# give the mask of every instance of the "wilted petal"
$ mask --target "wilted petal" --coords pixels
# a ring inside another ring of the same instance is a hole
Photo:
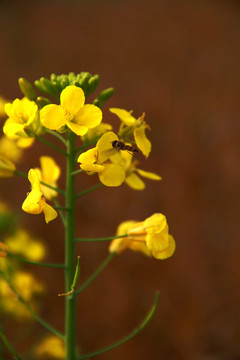
[[[156,213],[151,216],[144,221],[144,227],[147,233],[152,235],[161,233],[162,231],[167,230],[168,230],[168,227],[166,218],[163,214],[159,213]]]

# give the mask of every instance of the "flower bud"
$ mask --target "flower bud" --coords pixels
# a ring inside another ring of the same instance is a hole
[[[40,109],[41,109],[45,106],[51,103],[49,99],[45,98],[46,97],[39,96],[36,101]]]
[[[30,100],[35,100],[37,96],[37,95],[31,84],[24,78],[22,77],[21,79],[20,77],[18,81],[19,85],[19,86],[23,94]]]
[[[90,93],[94,92],[98,85],[100,80],[100,76],[97,74],[93,76],[89,79],[88,84],[88,89],[89,93]]]

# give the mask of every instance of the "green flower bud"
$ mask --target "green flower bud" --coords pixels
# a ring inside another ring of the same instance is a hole
[[[100,80],[100,76],[97,74],[93,76],[89,79],[88,83],[89,87],[88,85],[88,90],[90,93],[94,92],[98,85]]]
[[[41,109],[45,106],[49,104],[51,104],[50,100],[44,97],[40,96],[38,96],[36,101],[39,108]]]
[[[37,95],[31,84],[24,78],[22,77],[21,79],[20,77],[18,81],[19,85],[19,86],[23,94],[30,100],[36,100]]]
[[[104,102],[108,100],[114,93],[114,88],[110,87],[111,88],[108,88],[104,90],[101,92],[100,93],[97,98],[101,101],[105,101]]]

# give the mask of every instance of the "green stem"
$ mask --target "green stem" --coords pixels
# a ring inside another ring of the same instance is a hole
[[[133,330],[130,334],[125,337],[117,342],[109,346],[91,353],[84,355],[79,357],[78,360],[88,359],[106,352],[112,350],[128,341],[141,332],[151,320],[156,310],[158,302],[159,297],[159,293],[157,292],[154,299],[154,302],[150,310],[145,318],[137,328]]]
[[[71,175],[74,170],[75,162],[74,164],[75,152],[75,134],[69,131],[68,136],[68,153],[66,171],[66,191],[65,195],[66,203],[66,207],[70,209],[66,212],[65,221],[65,267],[66,265],[65,274],[65,292],[68,293],[71,289],[75,273],[75,201],[75,177]],[[65,321],[66,347],[66,360],[75,360],[76,358],[75,350],[76,334],[76,298],[71,296],[66,296],[65,299],[66,312]]]
[[[52,326],[49,324],[44,320],[36,313],[35,312],[24,299],[17,291],[14,287],[10,282],[6,276],[2,271],[0,271],[0,275],[8,285],[13,292],[16,296],[18,300],[22,303],[34,318],[43,326],[48,330],[55,334],[57,336],[63,339],[65,338],[64,335],[57,330]]]
[[[9,252],[8,251],[8,256],[12,258],[22,262],[31,264],[45,267],[56,268],[65,268],[65,265],[63,264],[59,264],[47,263],[34,261],[23,258]]]
[[[69,209],[69,208],[62,206],[57,206],[57,205],[53,207],[55,210],[61,210],[68,211]]]
[[[22,360],[21,356],[18,354],[3,332],[1,328],[0,329],[0,336],[3,342],[8,349],[12,354],[16,360]]]
[[[67,156],[67,153],[66,152],[55,145],[46,140],[40,136],[39,135],[35,135],[36,138],[45,144],[54,149],[60,153],[66,156]]]
[[[88,279],[76,290],[75,291],[75,295],[79,295],[82,291],[86,289],[88,285],[90,285],[92,282],[104,269],[114,257],[115,255],[115,253],[110,253],[102,263]]]
[[[97,238],[76,238],[75,241],[78,242],[92,242],[109,241],[115,239],[126,237],[128,236],[128,234],[124,234],[122,235],[117,235],[109,237]]]
[[[67,142],[66,141],[58,132],[50,130],[51,129],[46,129],[46,132],[56,137],[66,146],[67,146]]]
[[[103,186],[103,184],[101,183],[97,184],[96,185],[81,192],[75,195],[76,198],[81,197],[85,195],[90,192],[94,191],[94,190],[99,188]]]
[[[71,174],[73,176],[83,172],[83,171],[84,170],[80,169],[75,171]]]

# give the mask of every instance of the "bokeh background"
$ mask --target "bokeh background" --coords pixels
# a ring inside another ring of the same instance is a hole
[[[30,82],[42,76],[48,77],[52,72],[60,73],[87,71],[101,75],[100,90],[110,86],[115,87],[115,92],[104,111],[105,120],[117,125],[117,119],[107,110],[108,106],[130,109],[138,116],[144,111],[152,130],[149,136],[153,145],[152,153],[147,161],[140,156],[141,168],[158,173],[163,177],[162,182],[147,181],[146,191],[136,192],[125,185],[116,189],[103,188],[82,198],[78,203],[77,232],[79,237],[109,236],[115,233],[117,225],[122,221],[130,219],[142,220],[156,212],[163,212],[167,217],[171,234],[176,238],[177,251],[171,259],[164,261],[153,260],[129,251],[116,258],[80,297],[78,303],[79,343],[84,353],[103,347],[121,338],[139,324],[151,305],[156,288],[160,291],[159,307],[152,321],[142,333],[118,349],[99,356],[99,360],[144,359],[235,360],[240,359],[240,244],[239,240],[240,170],[239,164],[240,146],[240,44],[240,9],[238,1],[197,0],[95,1],[0,1],[1,54],[0,59],[0,93],[9,99],[21,96],[16,80],[24,75]],[[43,218],[21,213],[21,204],[30,186],[23,178],[0,180],[0,196],[12,205],[20,215],[21,224],[43,239],[48,249],[47,261],[63,261],[63,229],[60,219],[45,226]],[[63,325],[64,300],[56,295],[63,290],[64,281],[61,271],[35,267],[35,276],[47,284],[47,292],[44,297],[41,310],[42,315],[62,331]],[[78,253],[82,258],[82,282],[104,260],[108,250],[108,243],[78,245]],[[20,170],[25,171],[39,164],[38,155],[53,155],[64,169],[63,159],[42,144],[35,144],[26,154]],[[19,350],[24,351],[44,330],[36,324]],[[84,189],[95,184],[97,178],[80,175],[78,189]],[[11,339],[21,330],[22,324],[13,323],[7,330]]]

